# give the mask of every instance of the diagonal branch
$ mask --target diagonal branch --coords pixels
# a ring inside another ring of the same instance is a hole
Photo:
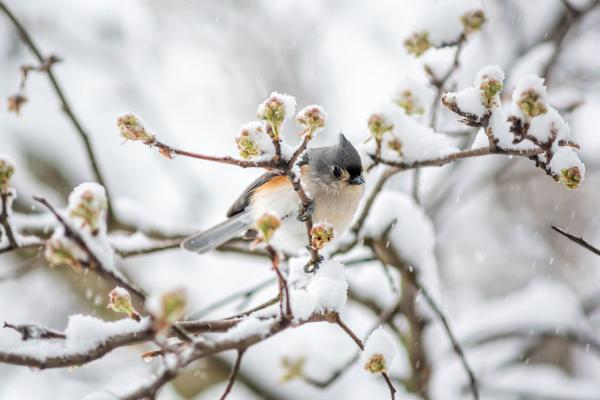
[[[586,241],[583,237],[574,235],[559,227],[554,225],[550,226],[553,230],[566,237],[570,240],[597,255],[600,255],[600,250]]]
[[[104,265],[89,247],[87,243],[79,233],[71,227],[68,223],[46,198],[34,196],[34,200],[46,206],[64,228],[65,235],[74,241],[87,255],[91,261],[93,268],[99,275],[108,280],[113,282],[126,289],[137,297],[143,302],[147,295],[141,290],[118,274],[108,268]]]
[[[468,376],[469,380],[470,389],[474,399],[479,400],[478,382],[476,377],[466,358],[464,351],[449,325],[447,318],[430,294],[420,283],[416,278],[413,283],[419,290],[431,308],[440,320],[447,335],[452,345],[453,350],[459,358],[462,365]]]
[[[107,199],[110,199],[107,186],[100,169],[89,135],[84,129],[81,123],[72,109],[65,95],[52,70],[51,62],[44,71],[47,75],[54,90],[61,104],[61,108],[74,127],[83,143],[96,181],[104,187],[107,192]],[[0,10],[7,16],[14,26],[25,45],[28,47],[40,64],[44,64],[48,61],[42,54],[35,42],[24,26],[4,3],[0,0]],[[109,218],[114,220],[111,207],[109,207]]]
[[[228,380],[228,383],[224,392],[220,399],[221,400],[225,400],[226,396],[227,397],[231,390],[235,381],[240,368],[243,355],[244,355],[245,349],[240,349],[237,353],[237,358]]]

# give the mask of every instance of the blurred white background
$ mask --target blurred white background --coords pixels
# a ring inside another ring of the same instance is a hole
[[[189,150],[218,155],[237,155],[234,140],[240,125],[255,118],[256,106],[273,90],[294,95],[301,106],[318,102],[329,112],[328,127],[316,143],[331,144],[341,130],[357,144],[367,136],[366,119],[375,106],[388,99],[404,76],[426,84],[420,61],[407,54],[402,44],[422,9],[436,6],[436,1],[336,1],[324,2],[278,1],[142,1],[8,0],[7,5],[17,14],[45,54],[54,54],[64,60],[53,68],[75,111],[89,133],[120,216],[142,222],[146,228],[172,233],[188,233],[220,221],[232,201],[259,172],[182,158],[170,161],[139,144],[121,142],[115,124],[117,116],[129,110],[143,117],[149,129],[166,142]],[[586,180],[580,190],[568,191],[526,160],[490,157],[467,160],[453,166],[423,171],[422,201],[436,231],[436,254],[445,310],[460,336],[483,326],[537,320],[557,328],[568,319],[585,325],[600,338],[598,312],[594,311],[600,295],[600,259],[550,230],[554,223],[600,244],[598,202],[600,195],[598,113],[600,109],[600,6],[568,34],[564,49],[548,83],[551,103],[563,112],[582,148],[581,156],[587,167]],[[0,110],[0,150],[16,160],[17,212],[30,212],[32,194],[40,194],[63,206],[72,187],[93,178],[80,140],[64,115],[45,75],[32,72],[25,91],[28,101],[18,115]],[[273,398],[290,399],[387,399],[387,387],[356,365],[336,383],[323,391],[300,382],[280,383],[282,356],[305,356],[309,373],[324,377],[353,354],[353,344],[333,326],[315,325],[289,331],[249,350],[231,399]],[[467,352],[483,384],[484,399],[600,399],[600,356],[561,340],[545,342],[526,362],[520,358],[527,340],[502,341]],[[470,85],[481,66],[498,63],[507,73],[507,90],[523,73],[539,73],[546,39],[567,11],[559,0],[484,0],[488,21],[482,32],[469,40],[454,80],[457,89]],[[200,256],[174,250],[124,261],[119,264],[140,285],[150,292],[185,286],[193,309],[200,309],[221,298],[271,276],[270,266],[263,260],[219,253]],[[0,281],[0,320],[38,323],[63,330],[69,314],[84,313],[115,319],[105,311],[105,296],[110,287],[91,274],[77,274],[65,268],[52,270],[43,265],[24,275]],[[71,370],[34,371],[23,367],[0,365],[0,399],[78,399],[93,391],[134,389],[157,365],[141,362],[139,347],[121,349],[84,367]],[[159,395],[161,399],[212,399],[221,394],[233,354],[197,363]],[[432,399],[469,398],[454,388],[464,376],[443,334],[433,327],[428,335],[433,366]],[[5,98],[17,91],[20,65],[35,62],[8,20],[0,14],[0,92]],[[389,287],[377,264],[361,266],[348,271],[350,286],[371,296],[386,298]],[[344,320],[362,335],[378,319],[367,308],[349,301]],[[0,256],[0,274],[6,274],[24,260],[12,254]],[[397,176],[390,187],[409,192],[412,173]],[[17,333],[0,329],[0,344],[7,348],[19,342]],[[440,130],[456,130],[452,115],[443,111]],[[252,304],[269,298],[277,291],[274,285],[252,299]],[[236,304],[210,315],[217,318],[236,310]],[[435,57],[449,59],[451,54],[442,50]],[[589,2],[570,0],[574,5],[583,7]],[[414,398],[401,390],[399,399]],[[289,141],[297,140],[289,128]]]

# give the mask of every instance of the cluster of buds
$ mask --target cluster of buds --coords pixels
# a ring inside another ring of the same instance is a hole
[[[579,167],[572,167],[570,168],[565,168],[560,171],[559,181],[565,185],[569,189],[578,189],[582,181],[582,176]]]
[[[425,31],[423,32],[417,32],[413,34],[404,41],[404,45],[409,54],[412,54],[417,57],[421,56],[424,53],[430,48],[433,47],[429,39],[429,33]]]
[[[265,242],[269,243],[274,234],[281,224],[280,218],[273,214],[269,213],[266,213],[256,221],[255,226],[259,234],[259,239]]]
[[[368,120],[368,128],[370,132],[371,137],[375,139],[376,143],[380,144],[382,142],[384,134],[393,130],[394,126],[393,124],[388,122],[383,115],[379,114],[372,114]]]
[[[404,109],[407,115],[420,115],[424,114],[425,110],[423,106],[417,103],[411,90],[406,89],[400,92],[393,101],[396,104],[403,109]]]
[[[166,292],[159,296],[150,298],[147,307],[152,314],[154,323],[153,324],[155,332],[159,333],[164,332],[170,328],[175,323],[179,320],[184,317],[187,307],[187,298],[183,289],[176,289]]]
[[[259,107],[257,111],[257,118],[264,121],[269,124],[269,129],[266,131],[273,140],[279,140],[280,132],[282,125],[286,119],[291,117],[294,113],[296,104],[294,98],[288,95],[273,92]]]
[[[287,357],[285,357],[280,361],[285,371],[281,379],[282,382],[288,382],[295,379],[300,378],[305,376],[304,369],[305,364],[306,360],[303,356],[295,359],[291,359]]]
[[[129,318],[139,321],[141,320],[140,314],[133,308],[131,301],[131,297],[128,291],[123,288],[119,287],[115,287],[109,294],[109,301],[107,307],[113,311],[119,313],[123,313],[127,314]]]
[[[310,231],[311,245],[312,249],[321,250],[328,243],[334,239],[334,230],[333,225],[327,222],[319,222],[312,227]]]
[[[107,209],[107,201],[105,191],[103,187],[94,183],[85,183],[76,187],[69,196],[69,204],[68,206],[69,216],[73,221],[80,222],[81,227],[88,227],[94,236],[99,232],[99,228],[104,224],[105,213]]]
[[[521,93],[519,99],[517,99],[516,103],[523,113],[529,118],[530,118],[545,114],[547,111],[547,107],[543,98],[537,91],[533,89],[529,89]]]
[[[10,193],[11,189],[10,181],[15,171],[15,167],[13,162],[10,158],[6,156],[0,155],[0,194],[5,194]]]
[[[142,122],[140,118],[135,115],[131,113],[127,113],[117,118],[117,125],[120,133],[122,137],[126,140],[137,141],[141,141],[147,144],[154,143],[155,137],[147,131]]]
[[[57,267],[62,265],[66,265],[72,268],[76,272],[80,272],[82,268],[82,261],[86,260],[87,257],[84,251],[74,242],[61,234],[56,234],[46,242],[44,254],[46,260],[51,267]]]
[[[387,147],[391,150],[395,152],[400,157],[404,156],[403,155],[403,147],[402,143],[400,139],[396,137],[392,137],[387,143]]]
[[[489,77],[481,82],[480,87],[482,102],[485,107],[489,109],[494,105],[495,96],[501,92],[503,88],[503,83],[497,79],[493,77]]]
[[[475,11],[470,11],[464,14],[460,18],[461,23],[463,26],[463,30],[466,35],[479,31],[482,27],[485,22],[486,22],[486,18],[485,14],[483,10],[473,10]]]
[[[387,372],[387,367],[385,357],[379,353],[375,353],[370,357],[364,365],[365,370],[370,373],[377,374],[383,372]]]
[[[249,130],[242,130],[236,139],[236,143],[239,150],[240,156],[244,159],[249,159],[257,156],[261,154],[260,148],[256,142],[250,135]]]
[[[300,111],[297,115],[296,120],[300,125],[304,127],[304,137],[310,139],[312,138],[313,134],[321,130],[325,127],[327,116],[323,108],[317,105],[309,105]]]
[[[271,140],[265,132],[265,125],[261,122],[255,121],[246,124],[242,126],[236,139],[236,144],[238,148],[240,156],[245,159],[251,159],[267,153],[272,153],[274,150],[273,144]]]

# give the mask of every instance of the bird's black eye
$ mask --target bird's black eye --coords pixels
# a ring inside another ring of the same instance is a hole
[[[333,171],[333,173],[336,178],[340,178],[342,174],[342,173],[341,169],[337,166],[334,166]]]

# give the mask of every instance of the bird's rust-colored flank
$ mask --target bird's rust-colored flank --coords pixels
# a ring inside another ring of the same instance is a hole
[[[266,183],[257,188],[256,192],[261,192],[259,193],[264,194],[271,191],[280,189],[282,185],[289,184],[289,182],[287,176],[276,176],[272,178]]]

